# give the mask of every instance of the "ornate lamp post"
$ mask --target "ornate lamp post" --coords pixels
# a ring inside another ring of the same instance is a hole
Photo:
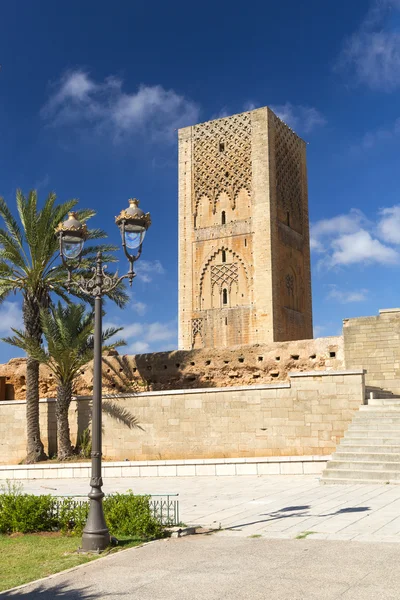
[[[67,289],[72,285],[77,287],[80,292],[94,298],[95,306],[93,392],[92,417],[91,489],[88,495],[90,502],[89,515],[82,535],[82,550],[99,552],[105,549],[110,543],[110,535],[105,522],[102,501],[104,494],[102,490],[103,481],[101,475],[102,442],[102,296],[114,290],[123,279],[127,278],[131,286],[135,273],[132,265],[141,255],[143,239],[147,230],[151,223],[150,214],[138,209],[139,201],[131,198],[128,209],[124,210],[114,219],[121,232],[123,249],[130,265],[128,273],[118,278],[118,273],[112,276],[106,274],[101,251],[96,255],[96,267],[92,267],[93,276],[88,279],[81,277],[75,280],[71,274],[81,261],[83,246],[88,234],[86,225],[80,222],[74,212],[69,213],[68,219],[57,227],[56,232],[59,237],[61,258],[68,271]]]

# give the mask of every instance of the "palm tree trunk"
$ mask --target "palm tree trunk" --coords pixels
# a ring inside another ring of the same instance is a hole
[[[64,460],[72,456],[73,450],[70,438],[70,432],[68,416],[68,412],[72,396],[72,382],[62,384],[60,383],[57,388],[56,412],[57,426],[58,460]]]
[[[27,429],[27,454],[26,463],[33,463],[47,459],[40,436],[39,411],[39,365],[38,361],[28,356],[27,360],[26,391],[26,407]],[[40,341],[41,337],[40,312],[38,302],[31,297],[24,296],[23,305],[23,317],[25,328],[27,334]]]

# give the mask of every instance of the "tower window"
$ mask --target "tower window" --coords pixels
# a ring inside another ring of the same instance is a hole
[[[225,150],[225,143],[221,141],[219,144],[219,150],[220,152],[224,152]]]
[[[247,240],[245,237],[244,244],[246,248],[247,246]]]
[[[224,225],[226,224],[226,215],[225,211],[222,211],[221,218],[221,224]]]
[[[290,213],[288,212],[287,211],[286,216],[287,226],[291,227],[290,226]]]
[[[224,250],[222,250],[222,262],[225,263],[226,261],[226,251]]]
[[[228,295],[227,290],[225,287],[223,290],[223,296],[222,301],[223,299],[223,305],[227,305],[228,301]]]

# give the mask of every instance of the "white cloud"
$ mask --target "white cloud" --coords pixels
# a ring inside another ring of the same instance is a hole
[[[368,151],[380,144],[393,140],[400,135],[400,117],[394,121],[394,123],[387,127],[382,127],[365,133],[360,142],[351,146],[350,150],[354,153],[358,153],[361,151]]]
[[[227,107],[225,106],[224,106],[216,113],[215,113],[211,116],[210,120],[215,120],[228,117],[230,114]]]
[[[138,341],[129,345],[128,350],[130,354],[139,354],[146,353],[150,351],[150,344],[146,342]]]
[[[391,12],[400,10],[400,2],[396,0],[375,0],[358,29],[344,41],[343,47],[335,66],[335,70],[345,72],[353,84],[364,84],[373,89],[390,91],[400,86],[400,32],[389,19]]]
[[[138,301],[137,302],[133,302],[132,305],[133,310],[140,316],[142,316],[146,313],[147,309],[147,305],[145,303]]]
[[[339,234],[352,233],[358,230],[362,224],[367,222],[365,215],[358,209],[351,209],[349,214],[344,214],[328,219],[323,219],[311,225],[311,229],[313,236],[317,238],[321,236],[333,234]]]
[[[393,230],[396,225],[392,209],[382,209],[380,218],[377,224],[370,222],[360,210],[353,209],[346,215],[339,215],[330,219],[323,219],[311,225],[311,236],[312,242],[311,247],[313,251],[323,254],[323,258],[319,261],[319,265],[327,268],[357,264],[374,264],[388,265],[397,264],[400,259],[400,253],[389,244],[393,242],[387,231],[393,236]],[[386,231],[386,237],[381,232]],[[400,217],[396,212],[396,219]],[[377,238],[381,237],[382,241]]]
[[[249,100],[250,101],[245,102],[243,109],[245,112],[254,110],[259,107],[258,103],[254,102]]]
[[[124,353],[129,354],[141,353],[158,351],[166,349],[175,348],[177,344],[177,330],[176,321],[172,322],[162,323],[157,321],[148,323],[142,322],[129,323],[124,325],[112,322],[104,323],[104,328],[111,327],[124,327],[120,333],[120,337],[127,342],[127,347],[124,348]]]
[[[0,334],[4,336],[12,334],[11,328],[20,329],[24,329],[23,323],[22,312],[19,304],[15,302],[5,301],[0,305]]]
[[[173,90],[168,90],[159,85],[140,85],[137,91],[130,93],[123,92],[123,81],[116,77],[109,77],[101,82],[95,82],[87,72],[80,70],[67,72],[53,87],[53,92],[41,112],[42,117],[53,127],[65,127],[90,130],[109,135],[116,141],[122,141],[136,133],[142,133],[155,140],[174,140],[175,129],[196,123],[199,119],[199,106]]]
[[[379,240],[372,238],[369,232],[362,229],[357,232],[341,236],[333,241],[332,244],[334,250],[330,261],[332,266],[339,265],[348,265],[358,263],[375,263],[387,265],[399,262],[400,256],[397,251],[381,243]]]
[[[395,244],[400,244],[400,205],[396,205],[389,208],[385,208],[380,211],[381,218],[378,223],[378,234],[385,242]]]
[[[279,105],[271,106],[271,108],[277,116],[294,130],[300,132],[309,133],[315,128],[326,124],[326,120],[322,114],[315,108],[301,105],[294,105],[287,101],[284,105]]]
[[[355,291],[346,291],[338,289],[336,285],[333,284],[329,287],[331,288],[327,296],[327,299],[331,299],[337,301],[342,304],[357,302],[361,302],[367,300],[368,290],[366,289],[362,289]]]
[[[351,209],[348,214],[344,214],[328,219],[323,219],[311,224],[310,231],[310,246],[312,251],[321,252],[326,251],[325,244],[326,240],[330,240],[334,236],[356,232],[360,229],[362,225],[367,224],[368,222],[364,214],[358,209]]]
[[[155,275],[161,275],[165,273],[165,270],[160,261],[158,260],[152,261],[142,260],[137,263],[136,272],[138,279],[145,283],[148,283],[152,281]]]

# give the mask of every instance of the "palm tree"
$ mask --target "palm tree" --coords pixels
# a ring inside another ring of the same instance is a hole
[[[49,309],[41,311],[41,326],[46,342],[46,348],[24,332],[13,328],[14,335],[3,340],[22,349],[40,363],[47,365],[54,375],[57,383],[56,413],[58,449],[58,459],[63,460],[73,455],[73,448],[71,443],[68,416],[68,411],[72,398],[74,381],[82,367],[93,359],[94,347],[94,323],[93,312],[85,313],[85,306],[81,304],[68,304],[64,306],[59,302],[55,306],[51,305]],[[102,333],[103,351],[111,350],[126,344],[122,339],[106,345],[104,343],[122,329],[110,328]]]
[[[33,342],[40,345],[42,334],[40,311],[49,307],[52,293],[68,302],[68,296],[64,284],[66,280],[66,269],[62,264],[54,265],[58,252],[58,241],[53,229],[68,215],[78,201],[73,199],[55,206],[56,196],[53,192],[49,194],[42,209],[37,209],[37,191],[31,191],[26,199],[18,189],[16,199],[17,208],[21,225],[17,222],[4,199],[0,197],[0,216],[3,220],[5,227],[0,229],[0,304],[10,293],[19,291],[22,295],[23,322],[26,336]],[[27,362],[26,391],[27,413],[27,462],[35,462],[46,458],[40,437],[39,418],[39,362],[28,353]],[[110,245],[85,247],[81,264],[82,274],[88,269],[95,254],[98,250],[109,252],[116,248]],[[123,306],[128,298],[123,287],[119,287],[111,297],[119,306]],[[83,223],[96,213],[92,210],[80,210],[77,215]],[[105,233],[97,228],[89,232],[90,239],[98,239],[106,237]],[[115,259],[108,254],[104,259],[111,262]]]

